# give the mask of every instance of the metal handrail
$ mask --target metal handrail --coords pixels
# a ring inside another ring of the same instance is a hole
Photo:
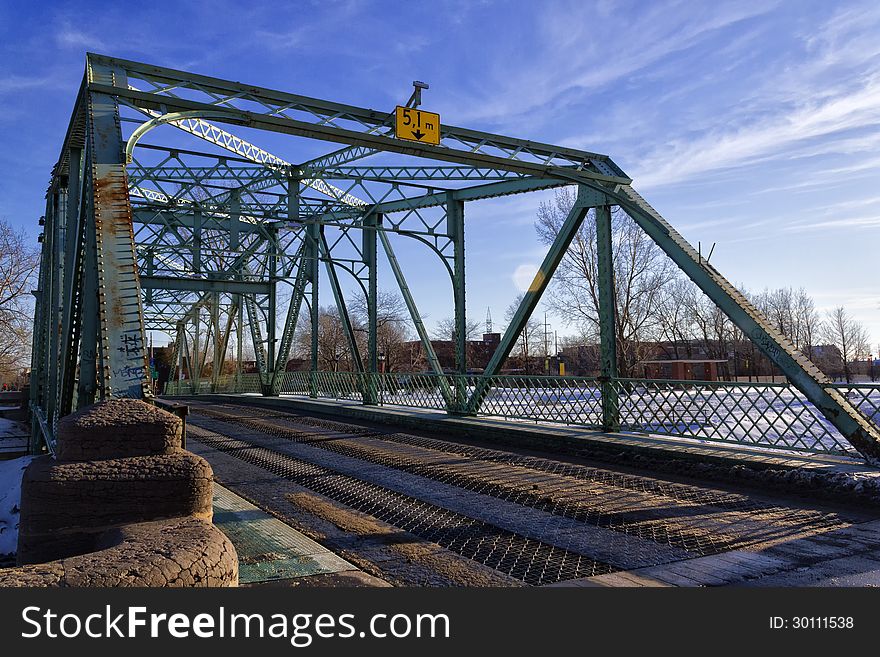
[[[460,415],[463,410],[453,405],[442,395],[441,383],[471,395],[479,384],[488,390],[476,414],[482,416],[573,425],[608,431],[608,407],[603,408],[602,394],[615,395],[615,428],[623,432],[660,435],[815,453],[854,454],[848,442],[794,386],[784,382],[708,381],[625,378],[603,379],[588,377],[506,374],[494,376],[398,372],[382,373],[286,371],[281,380],[280,394],[434,410]],[[880,383],[836,383],[832,386],[847,395],[867,420],[876,424],[880,417]],[[243,374],[224,382],[222,393],[260,393],[258,374]],[[177,382],[170,394],[199,394],[207,382]],[[378,391],[375,400],[363,393],[371,389]]]

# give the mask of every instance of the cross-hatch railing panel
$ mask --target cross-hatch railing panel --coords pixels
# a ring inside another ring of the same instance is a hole
[[[713,382],[618,378],[610,382],[610,389],[616,393],[621,431],[816,453],[856,454],[853,448],[823,415],[794,387],[785,383]],[[602,383],[597,378],[500,375],[488,378],[488,391],[478,416],[581,426],[598,430],[602,428]],[[362,373],[322,372],[285,372],[280,394],[364,403],[365,392],[372,387],[377,405],[417,408],[459,414],[465,409],[448,404],[441,391],[444,383],[450,390],[463,390],[467,397],[484,377],[417,373]],[[214,390],[206,379],[195,386],[190,381],[170,382],[165,393],[185,395],[215,392],[239,394],[260,393],[258,374],[224,376]],[[834,385],[875,427],[880,421],[880,384],[838,384]]]

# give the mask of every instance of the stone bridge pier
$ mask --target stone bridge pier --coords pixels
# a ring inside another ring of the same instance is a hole
[[[182,421],[176,416],[139,400],[112,398],[60,419],[55,459],[46,455],[33,460],[23,475],[17,568],[0,571],[0,586],[116,586],[159,587],[236,586],[238,581],[238,558],[230,540],[212,524],[213,472],[206,460],[182,449]]]

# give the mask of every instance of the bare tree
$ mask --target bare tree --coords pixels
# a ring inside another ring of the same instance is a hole
[[[661,289],[675,278],[677,270],[655,242],[646,234],[618,207],[612,213],[613,270],[616,301],[616,334],[618,350],[618,371],[624,376],[633,375],[635,364],[645,357],[650,346],[645,343],[660,330],[660,318]],[[598,300],[596,222],[594,211],[590,211],[558,267],[548,300],[549,307],[568,324],[577,326],[580,333],[598,338]],[[576,198],[573,187],[558,190],[552,202],[541,204],[537,213],[536,230],[541,241],[549,245],[555,240]]]
[[[665,286],[658,301],[657,313],[658,317],[657,336],[662,342],[662,346],[667,357],[675,359],[692,358],[692,340],[694,336],[693,309],[697,304],[698,289],[689,281],[682,277],[678,277]]]
[[[377,348],[385,364],[385,371],[391,372],[410,368],[411,356],[404,346],[409,338],[409,327],[405,314],[405,305],[400,297],[391,292],[380,292],[377,301]],[[319,308],[318,327],[318,369],[328,371],[355,371],[356,367],[339,313],[336,306]],[[356,297],[347,304],[355,340],[362,359],[366,360],[368,345],[367,308],[364,298]],[[298,322],[295,340],[295,350],[299,357],[309,359],[311,352],[311,322],[308,310],[303,308]]]
[[[848,383],[852,381],[851,361],[865,359],[870,352],[868,332],[862,324],[850,316],[843,306],[839,306],[827,312],[826,319],[822,327],[822,335],[824,340],[837,348],[840,353],[844,377]]]
[[[384,359],[386,372],[391,372],[412,369],[412,353],[403,346],[410,338],[410,325],[405,303],[401,296],[393,292],[380,290],[377,296],[376,320],[377,348],[380,355]],[[349,305],[350,313],[355,324],[359,346],[363,357],[367,357],[367,340],[368,310],[365,296],[359,295]]]
[[[33,286],[36,272],[40,258],[39,251],[28,244],[24,232],[16,230],[0,217],[0,378],[14,378],[19,370],[27,365],[31,348],[33,309],[30,292]]]
[[[456,329],[454,317],[447,317],[437,322],[433,334],[435,339],[442,340],[455,340]],[[481,322],[470,320],[466,320],[465,327],[465,339],[469,341],[479,339],[483,325]]]
[[[801,351],[809,356],[812,351],[820,331],[821,321],[813,300],[802,287],[794,293],[793,302],[793,309],[795,344]]]
[[[780,333],[790,338],[797,348],[799,337],[795,329],[794,312],[794,291],[790,288],[779,288],[774,290],[765,289],[763,293],[756,296],[754,301],[759,310],[766,316]]]
[[[542,349],[543,345],[542,339],[543,333],[541,322],[533,315],[526,323],[511,353],[511,357],[518,357],[522,368],[526,374],[531,374],[531,363],[532,357],[543,353]],[[505,314],[505,319],[509,325],[522,301],[524,294],[519,294],[508,307]]]
[[[349,347],[338,311],[335,307],[320,307],[318,314],[318,369],[326,371],[350,371],[354,369]],[[295,339],[297,353],[303,357],[308,358],[311,352],[311,320],[308,310],[304,309],[301,313],[298,323]]]

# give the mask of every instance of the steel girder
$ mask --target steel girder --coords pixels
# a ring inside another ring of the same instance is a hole
[[[457,371],[466,372],[464,234],[467,201],[577,184],[578,199],[484,375],[468,398],[466,389],[443,391],[450,412],[477,412],[486,391],[485,380],[499,369],[542,294],[584,216],[594,207],[597,221],[603,378],[614,379],[613,300],[609,206],[619,205],[756,344],[867,458],[880,458],[880,433],[764,317],[633,190],[625,173],[605,155],[442,124],[440,146],[400,141],[391,136],[392,114],[89,53],[86,73],[47,196],[46,225],[35,318],[32,402],[35,409],[35,433],[50,433],[56,418],[97,397],[145,395],[145,328],[174,332],[176,358],[190,369],[203,369],[208,357],[207,337],[214,337],[212,382],[216,383],[232,329],[237,333],[237,374],[241,371],[243,335],[250,334],[266,394],[277,394],[302,303],[308,306],[312,332],[310,369],[317,371],[319,263],[323,261],[357,367],[376,373],[377,243],[382,245],[433,370],[441,371],[390,238],[392,234],[418,240],[438,255],[450,276],[455,308]],[[335,151],[294,164],[215,125],[212,121],[341,144]],[[123,125],[141,126],[145,115],[151,123],[137,134],[165,123],[226,152],[218,154],[175,145],[131,144],[132,163],[125,172]],[[367,298],[368,354],[362,362],[337,271],[348,272]],[[291,286],[287,318],[277,346],[278,285]],[[603,423],[608,430],[616,427],[616,404],[609,394],[603,405]],[[365,389],[364,401],[373,402],[376,391]],[[381,163],[357,162],[382,154]]]

